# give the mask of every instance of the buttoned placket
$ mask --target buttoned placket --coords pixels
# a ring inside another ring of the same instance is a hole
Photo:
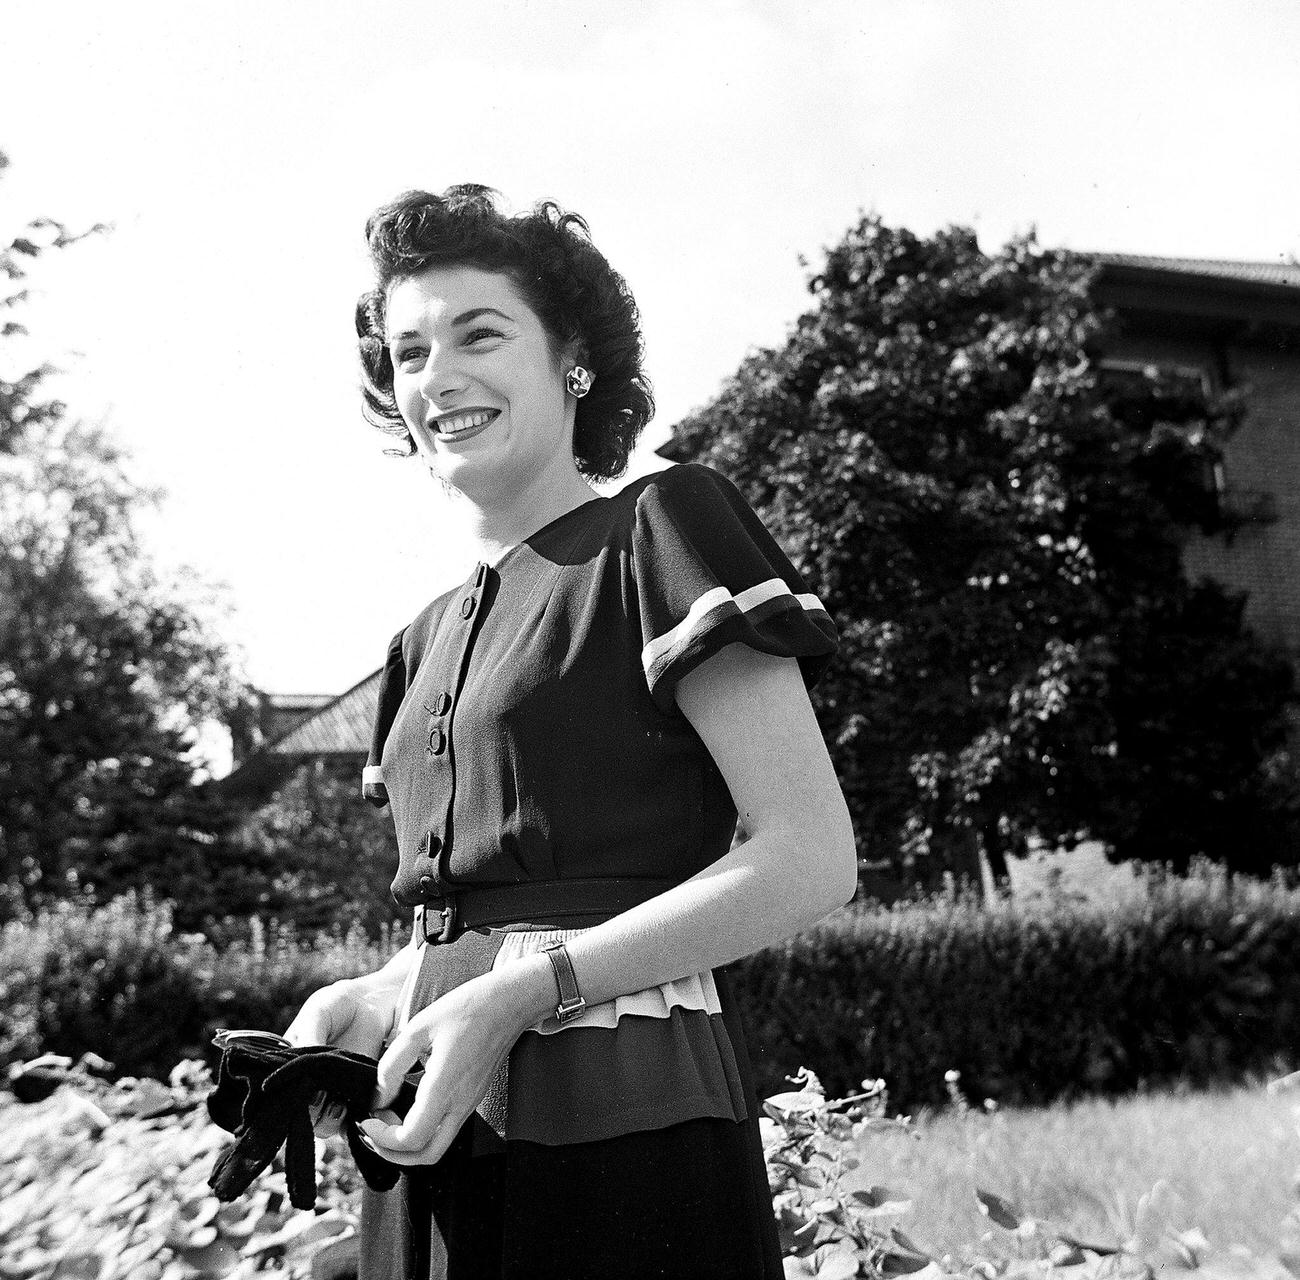
[[[452,643],[445,647],[449,659],[433,683],[434,692],[426,696],[423,706],[428,715],[425,761],[430,783],[429,794],[443,797],[438,811],[429,815],[429,825],[412,869],[418,875],[418,889],[425,901],[436,899],[444,902],[442,927],[426,919],[417,933],[419,940],[450,940],[454,929],[454,892],[442,876],[453,838],[453,813],[456,785],[454,738],[455,713],[466,676],[472,644],[485,613],[484,596],[488,566],[480,561],[459,594],[448,607],[448,621],[455,634]]]

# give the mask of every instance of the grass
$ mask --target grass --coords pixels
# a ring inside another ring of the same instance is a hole
[[[1199,1227],[1217,1250],[1241,1245],[1254,1254],[1276,1257],[1282,1249],[1283,1219],[1298,1204],[1294,1181],[1300,1160],[1293,1095],[1269,1096],[1262,1086],[1191,1093],[1155,1093],[1116,1100],[1090,1100],[1041,1109],[994,1112],[948,1110],[916,1117],[917,1140],[889,1134],[864,1138],[862,1170],[873,1182],[909,1193],[914,1208],[899,1225],[934,1254],[1015,1256],[1015,1238],[982,1217],[974,1194],[976,1186],[1003,1197],[1023,1212],[1069,1230],[1086,1242],[1118,1244],[1132,1235],[1138,1200],[1163,1178],[1176,1190],[1185,1211],[1175,1227]]]

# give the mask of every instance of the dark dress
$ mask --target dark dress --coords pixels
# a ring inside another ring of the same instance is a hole
[[[733,485],[708,467],[684,464],[565,513],[428,607],[391,643],[364,786],[369,799],[392,806],[400,855],[393,896],[417,912],[417,937],[428,937],[402,997],[402,1021],[459,983],[590,926],[695,875],[729,850],[737,815],[722,775],[674,699],[680,677],[733,641],[797,660],[810,685],[836,648],[832,621]],[[438,1165],[406,1173],[395,1192],[365,1195],[360,1280],[550,1277],[782,1277],[757,1125],[757,1107],[740,1025],[724,972],[714,970],[618,999],[560,1028],[552,1017],[523,1035],[479,1110]],[[451,908],[479,906],[494,893],[506,900],[489,924],[466,930]]]

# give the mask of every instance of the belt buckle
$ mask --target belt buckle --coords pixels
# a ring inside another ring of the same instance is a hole
[[[433,945],[452,943],[459,936],[458,923],[458,909],[456,896],[448,894],[444,900],[445,904],[436,914],[441,917],[441,927],[436,934],[431,935],[429,931],[430,906],[426,903],[421,905],[421,930],[424,942]]]

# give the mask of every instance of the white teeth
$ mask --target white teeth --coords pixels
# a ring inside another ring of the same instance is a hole
[[[441,419],[437,422],[437,428],[440,434],[451,435],[486,424],[494,415],[490,412],[483,411],[469,414],[456,415]]]

